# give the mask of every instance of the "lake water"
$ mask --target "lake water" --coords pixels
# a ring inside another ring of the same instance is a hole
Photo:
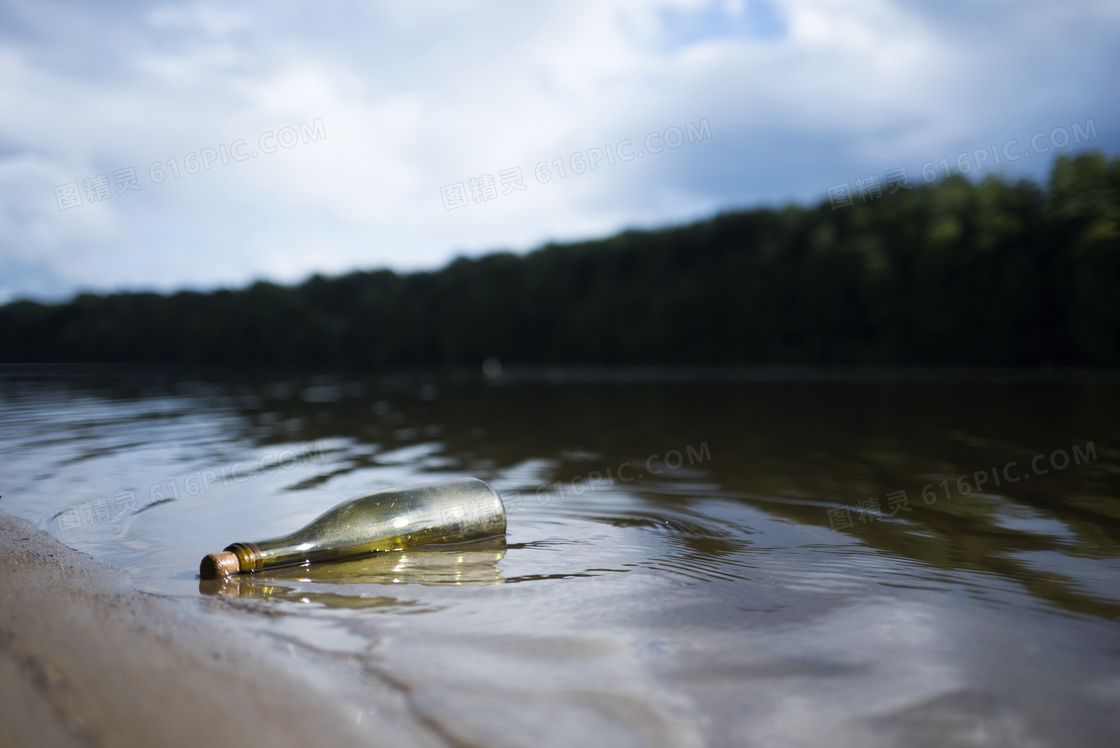
[[[1120,745],[1120,385],[1115,381],[1048,381],[1026,377],[938,378],[870,372],[531,372],[498,378],[176,377],[78,370],[32,374],[11,369],[0,378],[0,508],[33,522],[71,547],[125,568],[138,589],[198,601],[214,616],[229,608],[252,613],[245,624],[289,645],[296,657],[326,654],[401,687],[426,723],[449,740],[492,745],[930,745]],[[197,579],[198,560],[230,543],[287,534],[346,498],[375,489],[468,475],[484,478],[503,494],[509,518],[505,541],[445,550],[411,551],[206,585]]]

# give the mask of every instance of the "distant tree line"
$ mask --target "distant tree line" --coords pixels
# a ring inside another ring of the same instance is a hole
[[[1113,366],[1120,364],[1120,160],[1086,154],[1056,161],[1047,185],[989,179],[976,184],[957,177],[834,210],[828,205],[733,212],[681,227],[624,233],[598,241],[545,246],[526,255],[502,253],[454,261],[438,271],[400,275],[386,269],[331,278],[316,276],[292,288],[261,281],[243,289],[208,292],[83,294],[61,305],[18,301],[0,307],[0,362],[121,362],[392,366],[477,365],[489,356],[514,364],[729,364],[1054,365]]]

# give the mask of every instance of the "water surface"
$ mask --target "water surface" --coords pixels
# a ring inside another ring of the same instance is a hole
[[[0,508],[33,522],[76,549],[126,568],[139,589],[253,613],[244,624],[289,645],[297,657],[332,656],[403,687],[414,708],[450,740],[493,745],[1117,745],[1120,732],[1120,385],[1114,382],[903,380],[822,375],[659,381],[659,377],[505,377],[178,377],[69,370],[65,375],[9,373],[0,378]],[[459,548],[400,552],[353,562],[284,570],[208,586],[197,579],[198,560],[230,543],[286,534],[344,499],[373,489],[468,475],[482,477],[502,492],[509,514],[506,540]]]

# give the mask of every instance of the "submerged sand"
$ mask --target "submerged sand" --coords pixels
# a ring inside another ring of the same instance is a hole
[[[237,628],[239,613],[207,613],[205,601],[163,598],[129,589],[123,572],[66,547],[25,522],[0,512],[0,562],[5,574],[0,589],[0,746],[176,746],[439,745],[447,743],[411,714],[405,694],[334,674],[309,672],[306,664],[284,659],[275,647]]]

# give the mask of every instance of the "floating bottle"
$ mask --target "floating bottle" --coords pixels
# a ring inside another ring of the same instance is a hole
[[[408,487],[379,490],[352,498],[326,512],[303,528],[289,535],[262,541],[233,543],[221,552],[206,555],[200,565],[200,576],[205,580],[229,575],[359,556],[380,551],[389,551],[438,544],[467,542],[502,535],[506,526],[505,512],[498,493],[485,482],[476,478],[464,478]]]

